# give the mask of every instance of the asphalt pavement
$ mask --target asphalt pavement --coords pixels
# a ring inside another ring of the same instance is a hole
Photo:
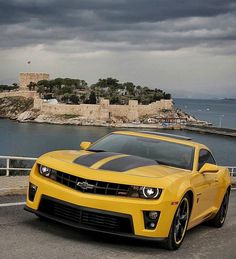
[[[229,209],[227,219],[223,228],[219,229],[214,228],[203,225],[198,226],[188,232],[184,241],[180,249],[176,251],[167,251],[160,247],[158,243],[127,238],[117,237],[79,230],[54,222],[42,220],[31,214],[23,210],[23,203],[26,196],[10,196],[0,197],[0,258],[6,259],[11,258],[31,258],[68,258],[131,258],[135,259],[142,258],[212,258],[236,258],[236,191],[231,192]]]

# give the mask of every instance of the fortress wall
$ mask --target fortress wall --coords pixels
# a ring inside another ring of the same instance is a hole
[[[163,100],[162,98],[162,100],[154,102],[148,105],[138,105],[138,112],[140,117],[142,116],[149,115],[153,115],[157,113],[159,111],[164,109],[169,110],[173,107],[173,103],[172,100]]]
[[[126,116],[129,111],[129,105],[110,105],[109,108],[109,112],[110,112],[112,116]]]
[[[85,117],[91,119],[98,119],[99,117],[99,113],[100,105],[85,104],[77,105],[57,104],[51,104],[40,102],[41,100],[39,99],[34,101],[34,108],[41,110],[42,112],[43,113],[51,115],[73,115]]]
[[[171,100],[163,100],[147,105],[138,105],[138,102],[134,100],[130,100],[129,105],[110,105],[108,100],[101,100],[99,104],[93,105],[95,104],[82,104],[78,105],[58,104],[52,104],[44,103],[42,99],[36,98],[34,101],[34,108],[41,110],[43,113],[53,115],[75,115],[84,117],[88,119],[97,120],[102,120],[106,121],[113,116],[122,117],[126,117],[129,121],[138,120],[140,116],[149,115],[154,115],[159,111],[163,109],[171,109],[173,105]]]

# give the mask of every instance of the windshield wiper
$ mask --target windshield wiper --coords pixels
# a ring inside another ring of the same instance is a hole
[[[88,149],[87,151],[95,152],[99,153],[97,152],[107,152],[105,150],[101,150],[97,149],[99,150],[93,149]]]
[[[155,160],[158,164],[166,165],[170,165],[169,164],[159,160]]]

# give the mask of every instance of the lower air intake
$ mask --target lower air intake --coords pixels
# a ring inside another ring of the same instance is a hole
[[[75,224],[79,226],[83,226],[91,229],[100,230],[111,232],[126,233],[132,234],[133,232],[132,224],[132,220],[131,216],[125,214],[115,213],[110,213],[106,211],[92,209],[67,203],[56,199],[45,196],[43,196],[40,203],[39,211],[49,216],[53,216],[54,218],[63,220],[65,223],[70,222]]]

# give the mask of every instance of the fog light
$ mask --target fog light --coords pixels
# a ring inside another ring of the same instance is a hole
[[[158,218],[159,213],[156,211],[150,211],[148,215],[150,219],[155,220]]]
[[[152,221],[149,225],[149,228],[155,228],[156,224],[153,222]]]
[[[29,186],[28,199],[33,202],[37,191],[37,186],[31,183],[29,183]]]
[[[149,229],[154,230],[157,226],[160,215],[160,211],[143,211],[144,217],[144,221],[145,229]]]

